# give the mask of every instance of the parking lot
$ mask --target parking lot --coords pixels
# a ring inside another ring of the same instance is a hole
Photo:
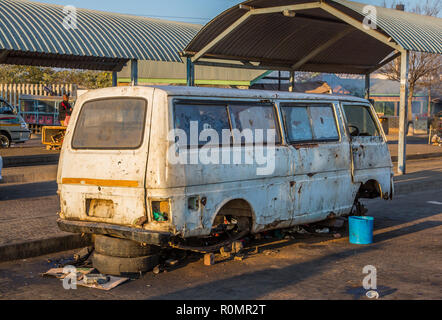
[[[0,263],[0,298],[5,299],[179,299],[188,300],[223,299],[365,299],[366,290],[362,286],[364,266],[371,265],[377,268],[377,286],[381,299],[442,299],[442,252],[440,242],[442,234],[442,205],[437,203],[440,198],[440,190],[433,190],[399,196],[392,202],[373,200],[367,201],[370,215],[375,216],[375,231],[374,244],[365,246],[349,244],[346,236],[336,239],[328,235],[299,235],[293,240],[264,239],[250,244],[246,258],[242,262],[217,256],[217,263],[213,266],[205,266],[200,254],[191,254],[177,265],[169,268],[157,275],[151,272],[144,274],[138,279],[131,280],[108,292],[80,287],[76,290],[64,290],[60,279],[42,278],[39,274],[47,271],[57,259],[71,257],[75,251],[66,252],[29,259]]]

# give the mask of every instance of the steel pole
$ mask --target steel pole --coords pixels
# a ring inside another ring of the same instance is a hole
[[[365,75],[365,99],[370,99],[370,73],[369,73]]]
[[[399,129],[398,152],[398,174],[402,175],[406,174],[406,129],[408,117],[407,115],[408,111],[408,84],[409,62],[409,51],[404,51],[401,55],[401,68],[400,91],[400,99],[399,122]]]
[[[295,71],[290,71],[290,80],[289,91],[292,92],[294,91],[295,77]]]
[[[117,87],[118,85],[118,73],[117,71],[113,71],[112,74],[112,85],[113,87]]]
[[[134,86],[138,85],[138,60],[131,60],[131,85]]]

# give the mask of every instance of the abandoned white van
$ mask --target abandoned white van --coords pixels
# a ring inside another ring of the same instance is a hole
[[[219,244],[252,233],[295,226],[351,214],[360,198],[374,198],[391,199],[394,194],[392,164],[384,133],[373,108],[367,100],[346,96],[320,95],[265,91],[187,87],[116,87],[90,91],[78,100],[70,122],[62,149],[57,178],[61,207],[59,227],[68,232],[106,235],[152,245],[190,248],[195,245],[219,249]]]

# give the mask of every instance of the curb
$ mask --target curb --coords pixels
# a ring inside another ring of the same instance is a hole
[[[442,157],[442,152],[437,152],[439,153],[433,153],[417,154],[407,155],[406,160],[418,160],[422,159],[435,158]],[[398,156],[391,156],[392,162],[398,162]]]
[[[48,166],[38,167],[38,171],[37,169],[31,171],[29,170],[24,170],[24,172],[14,173],[8,173],[6,169],[0,182],[0,185],[10,184],[17,183],[28,183],[43,182],[52,181],[56,180],[57,176],[57,166],[48,164]]]
[[[442,180],[438,179],[440,180],[424,181],[414,181],[406,183],[405,182],[395,181],[395,195],[399,195],[411,193],[419,191],[442,189]]]
[[[56,237],[24,242],[0,246],[0,262],[29,258],[43,255],[53,253],[76,249],[88,246],[92,244],[91,235],[88,234],[83,236],[79,234],[70,234]]]
[[[58,154],[41,154],[43,155],[23,156],[9,156],[3,157],[3,164],[4,168],[16,167],[25,166],[48,165],[53,164],[58,164],[59,159],[60,155]]]

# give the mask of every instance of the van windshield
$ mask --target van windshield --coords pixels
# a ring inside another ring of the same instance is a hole
[[[76,125],[72,143],[73,149],[136,149],[141,146],[143,139],[147,104],[145,99],[129,98],[116,98],[114,99],[105,99],[86,102],[81,109]]]

